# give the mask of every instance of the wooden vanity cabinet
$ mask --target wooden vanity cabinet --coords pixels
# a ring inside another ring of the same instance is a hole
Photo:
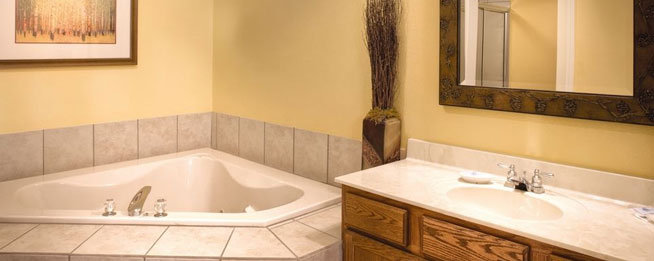
[[[344,261],[408,261],[439,260],[452,261],[467,260],[563,261],[600,260],[588,256],[495,229],[479,225],[373,194],[343,185],[343,219],[342,226],[344,254]]]

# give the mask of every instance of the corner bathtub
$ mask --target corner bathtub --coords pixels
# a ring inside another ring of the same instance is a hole
[[[340,189],[208,148],[192,151],[162,156],[17,180],[0,183],[0,222],[124,224],[190,225],[231,226],[268,226],[340,202]],[[144,186],[151,186],[152,190],[143,206],[147,216],[132,217],[127,215],[127,206],[136,192]],[[161,198],[167,201],[167,217],[153,217],[154,202]],[[107,217],[103,216],[105,199],[114,199],[117,215]],[[244,211],[248,206],[256,211]]]

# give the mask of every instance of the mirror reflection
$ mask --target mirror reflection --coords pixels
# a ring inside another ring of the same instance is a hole
[[[459,79],[461,85],[569,92],[633,96],[633,2],[622,0],[460,0],[460,62]]]

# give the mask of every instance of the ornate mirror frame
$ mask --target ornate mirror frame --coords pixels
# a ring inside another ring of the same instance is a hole
[[[459,86],[459,0],[440,0],[440,79],[439,104],[444,105],[513,112],[616,122],[654,126],[654,0],[634,0],[634,96],[623,96],[517,89],[470,86]]]

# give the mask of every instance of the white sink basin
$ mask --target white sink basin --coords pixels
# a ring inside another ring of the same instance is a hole
[[[510,190],[504,190],[496,188],[472,187],[458,187],[446,192],[449,198],[457,203],[464,204],[474,208],[488,212],[508,218],[519,220],[543,221],[554,220],[563,217],[563,211],[555,205],[528,193],[524,193]]]

